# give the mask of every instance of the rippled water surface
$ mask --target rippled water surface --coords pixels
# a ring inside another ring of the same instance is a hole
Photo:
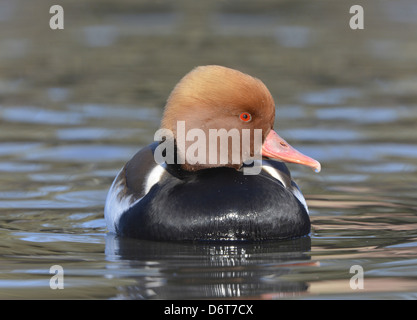
[[[349,29],[351,2],[267,1],[172,2],[73,0],[64,2],[65,30],[50,30],[49,1],[3,0],[0,8],[0,299],[78,298],[132,299],[235,298],[277,299],[284,298],[340,298],[393,299],[417,298],[417,5],[413,0],[389,1],[367,1],[365,5],[365,30]],[[287,241],[249,244],[241,243],[227,244],[162,243],[116,238],[106,233],[103,211],[107,190],[120,167],[141,147],[151,142],[158,127],[166,97],[177,81],[196,65],[219,64],[239,69],[262,79],[271,91],[277,104],[276,130],[293,146],[321,162],[322,172],[317,174],[307,168],[289,164],[294,178],[302,189],[310,209],[312,232],[309,237]],[[51,290],[49,268],[58,264],[64,269],[64,290]],[[352,289],[350,267],[360,265],[364,272],[364,289]]]

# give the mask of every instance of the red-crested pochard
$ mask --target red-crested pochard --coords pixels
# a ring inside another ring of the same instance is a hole
[[[291,162],[309,166],[320,172],[320,163],[295,150],[273,130],[275,115],[275,103],[270,93],[262,81],[236,70],[220,66],[211,65],[194,68],[178,83],[168,98],[161,124],[163,138],[143,148],[120,170],[109,191],[105,206],[105,217],[108,230],[119,235],[151,240],[190,240],[194,241],[247,240],[251,241],[294,238],[309,234],[311,225],[305,200],[284,162]],[[226,156],[221,157],[220,152],[225,152]],[[213,147],[213,132],[216,140]],[[257,165],[259,170],[251,172]]]

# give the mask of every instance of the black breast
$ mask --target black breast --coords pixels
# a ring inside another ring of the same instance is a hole
[[[245,175],[240,171],[230,168],[221,168],[205,169],[189,174],[182,172],[178,167],[170,165],[164,179],[155,184],[143,199],[137,203],[122,215],[117,228],[120,235],[152,240],[246,240],[255,241],[259,240],[292,238],[307,235],[310,231],[310,222],[308,214],[302,204],[281,183],[262,171],[260,175]]]

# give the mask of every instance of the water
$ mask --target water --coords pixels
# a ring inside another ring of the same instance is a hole
[[[50,2],[42,0],[32,3],[14,0],[0,3],[0,299],[50,298],[139,299],[224,298],[297,299],[355,298],[374,299],[417,299],[417,50],[415,1],[367,1],[365,8],[365,30],[349,30],[349,5],[332,1],[278,3],[241,1],[213,2],[196,5],[191,1],[171,4],[122,1],[115,3],[89,0],[64,3],[66,29],[52,31],[48,27]],[[276,127],[279,134],[300,151],[320,161],[323,169],[319,174],[297,165],[289,165],[295,179],[302,189],[311,211],[312,232],[309,237],[282,242],[218,244],[164,243],[115,238],[106,233],[103,210],[106,193],[119,168],[141,147],[151,142],[158,127],[165,99],[177,81],[195,65],[214,63],[236,68],[261,78],[270,89],[278,105]],[[49,269],[58,264],[64,269],[64,290],[51,290]],[[364,289],[352,289],[350,267],[360,265],[364,271]]]

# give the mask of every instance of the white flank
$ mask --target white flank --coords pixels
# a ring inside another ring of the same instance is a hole
[[[307,204],[305,199],[303,195],[298,187],[295,183],[296,182],[292,182],[292,186],[291,190],[295,197],[302,203],[306,210],[309,215],[309,212]]]
[[[119,180],[119,175],[125,172],[121,169],[112,184],[107,195],[104,212],[105,219],[107,227],[109,232],[116,232],[116,226],[121,216],[131,205],[131,196],[124,197],[120,198],[119,195],[124,189],[124,179]]]
[[[165,172],[166,167],[166,163],[165,162],[160,165],[157,165],[150,171],[144,184],[145,194],[147,194],[153,186],[161,180],[162,176],[166,171]]]
[[[285,182],[279,170],[276,169],[265,162],[263,162],[262,167],[263,171],[264,170],[273,177],[282,183],[284,187],[288,188],[289,187]]]
[[[262,169],[264,170],[273,177],[282,183],[284,187],[289,188],[290,190],[293,194],[301,203],[305,208],[307,212],[308,213],[309,213],[307,204],[305,199],[303,195],[298,187],[294,181],[292,181],[292,185],[290,186],[286,185],[285,181],[282,176],[279,170],[278,170],[264,162],[263,161]]]
[[[121,197],[118,195],[123,191],[125,187],[125,182],[124,178],[119,180],[119,175],[124,173],[123,169],[121,169],[112,184],[107,195],[104,212],[105,219],[108,231],[111,232],[116,232],[116,228],[123,213],[127,211],[131,207],[137,204],[142,198],[137,199],[136,201],[132,202],[132,195]],[[144,184],[145,196],[155,184],[159,182],[162,176],[165,171],[166,165],[164,162],[162,165],[158,165],[151,170]]]

